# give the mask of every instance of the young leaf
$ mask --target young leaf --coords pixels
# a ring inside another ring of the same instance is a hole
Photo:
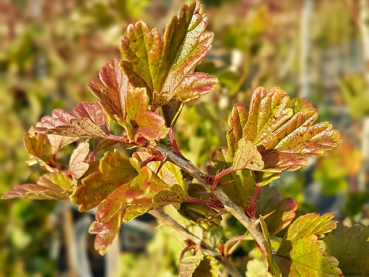
[[[89,164],[85,162],[86,157],[87,158],[89,151],[89,143],[87,142],[83,142],[78,145],[78,146],[74,151],[70,159],[69,174],[70,172],[73,177],[73,178],[78,179],[82,177],[84,173],[88,170],[89,166]]]
[[[72,186],[72,181],[68,178],[62,173],[47,173],[39,178],[37,184],[25,184],[17,186],[9,191],[0,198],[4,199],[21,198],[27,199],[40,200],[47,200],[68,199],[69,190]]]
[[[237,151],[242,129],[242,138],[253,143],[261,154],[264,162],[264,167],[263,171],[272,176],[267,176],[267,182],[264,175],[257,181],[265,184],[278,177],[281,172],[285,170],[296,170],[306,165],[304,158],[323,155],[326,151],[335,148],[340,140],[340,133],[336,130],[332,130],[332,125],[326,122],[314,124],[317,118],[317,114],[315,108],[307,101],[303,99],[290,99],[287,93],[279,88],[273,88],[267,93],[264,88],[258,88],[253,93],[248,114],[246,114],[246,108],[241,106],[241,103],[236,105],[229,119],[229,124],[231,128],[227,136],[228,146],[232,155]]]
[[[76,116],[75,116],[70,113],[60,109],[54,109],[51,116],[44,116],[36,126],[35,131],[47,134],[51,134],[71,137],[92,138],[105,138],[109,136],[108,129],[109,124],[108,122],[108,118],[104,113],[99,103],[93,103],[83,102],[73,109]]]
[[[53,135],[49,134],[47,136],[52,147],[52,154],[55,156],[61,149],[70,144],[78,140],[80,138],[76,137],[70,137],[57,135]]]
[[[259,257],[261,258],[255,258],[247,262],[247,266],[246,277],[272,277],[272,275],[268,272],[267,267],[267,265],[263,257]]]
[[[302,238],[309,235],[314,235],[319,238],[323,238],[326,233],[330,232],[336,228],[337,221],[331,219],[335,216],[333,213],[328,213],[321,215],[313,213],[310,213],[299,217],[289,226],[288,231],[287,231],[277,252],[277,255],[287,257],[291,249],[291,244],[293,245],[299,241]]]
[[[233,168],[236,170],[248,169],[250,170],[257,171],[263,169],[264,165],[264,163],[260,154],[257,150],[256,148],[251,141],[248,141],[243,138],[243,139],[239,140],[238,143],[238,147],[234,155],[233,162]]]
[[[215,260],[212,256],[200,255],[196,255],[194,256],[186,257],[181,259],[179,265],[178,272],[178,276],[181,277],[217,277],[218,275],[216,271],[217,268]]]
[[[129,26],[127,30],[127,36],[122,38],[120,48],[123,55],[124,59],[121,63],[122,68],[132,83],[139,87],[141,83],[146,87],[151,100],[150,104],[155,108],[165,105],[172,101],[186,102],[195,98],[202,94],[208,93],[217,82],[216,78],[209,76],[204,73],[193,73],[195,68],[201,61],[210,49],[213,36],[213,34],[205,31],[207,23],[207,18],[203,11],[202,5],[195,1],[191,6],[183,5],[178,16],[173,17],[172,21],[167,25],[163,39],[156,29],[150,30],[146,24],[141,21]]]
[[[324,238],[324,242],[326,246],[328,254],[334,256],[339,262],[339,268],[341,269],[344,276],[369,276],[369,227],[362,227],[356,225],[350,228],[346,227],[342,227],[334,231]]]
[[[180,185],[175,185],[170,188],[170,190],[165,190],[161,191],[154,195],[152,202],[153,203],[150,207],[150,209],[155,209],[155,208],[171,204],[178,209],[180,208],[180,203],[185,202],[187,199],[187,194]]]
[[[37,163],[46,170],[53,173],[55,169],[48,163],[52,160],[53,154],[53,149],[51,144],[48,138],[45,134],[35,134],[32,132],[30,133],[25,133],[24,138],[24,142],[26,149],[30,156],[30,159],[26,162],[30,165]]]
[[[324,246],[321,242],[317,241],[317,236],[313,235],[309,235],[299,239],[294,245],[291,254],[292,263],[289,276],[293,277],[308,276],[324,276],[329,277],[338,276],[342,276],[342,272],[338,267],[339,262],[335,257],[325,254],[326,250]]]

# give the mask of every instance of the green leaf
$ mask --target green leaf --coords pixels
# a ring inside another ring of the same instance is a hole
[[[258,182],[264,185],[274,179],[279,177],[280,173],[285,170],[296,170],[306,165],[305,158],[312,156],[321,156],[328,150],[335,148],[340,140],[340,135],[337,130],[333,130],[331,124],[324,122],[314,124],[317,118],[317,114],[315,108],[307,101],[303,99],[290,99],[287,93],[280,88],[274,87],[267,93],[264,88],[259,88],[254,91],[251,99],[249,112],[246,115],[246,108],[239,104],[235,106],[228,121],[231,128],[227,133],[228,146],[231,150],[230,153],[236,153],[238,146],[238,141],[242,138],[247,141],[252,141],[262,156],[264,163],[264,174],[260,175]]]
[[[36,200],[49,200],[68,199],[69,190],[72,186],[72,182],[65,174],[52,172],[53,173],[47,173],[40,177],[36,184],[25,184],[17,186],[12,189],[0,198],[5,199],[20,198]]]
[[[209,76],[204,73],[194,73],[194,69],[201,61],[210,49],[213,36],[213,34],[205,31],[207,23],[207,18],[203,11],[202,5],[195,1],[191,6],[183,5],[178,16],[175,16],[167,26],[163,39],[157,29],[150,30],[144,22],[140,21],[134,25],[130,25],[127,29],[127,36],[122,38],[120,48],[124,58],[121,64],[123,70],[129,78],[131,83],[138,87],[142,86],[146,87],[151,100],[150,105],[155,108],[165,105],[172,101],[186,102],[196,98],[200,95],[210,92],[213,87],[217,82],[216,78]]]
[[[292,263],[289,276],[291,277],[300,276],[320,276],[324,277],[335,276],[342,276],[342,272],[338,267],[339,261],[334,257],[326,254],[326,250],[323,243],[317,241],[317,236],[313,235],[309,235],[300,239],[295,243],[291,252]]]
[[[194,224],[197,224],[201,226],[206,230],[210,230],[214,227],[219,226],[221,222],[221,217],[219,217],[211,218],[217,214],[217,211],[210,207],[202,204],[184,202],[186,203],[182,203],[180,209],[177,211],[181,214],[180,215],[184,217],[190,221]]]
[[[339,268],[341,269],[344,276],[369,276],[369,227],[362,227],[356,225],[350,228],[346,227],[342,227],[334,231],[324,238],[324,242],[326,246],[328,254],[334,256],[339,262]]]
[[[84,142],[79,144],[72,154],[70,159],[69,172],[73,177],[74,178],[78,179],[83,176],[83,174],[87,171],[89,167],[88,163],[84,162],[88,155],[89,151],[89,144],[88,142]]]
[[[194,255],[196,256],[186,257],[180,260],[178,271],[178,276],[181,277],[217,277],[218,275],[216,271],[217,268],[215,259],[213,257],[204,255]]]
[[[262,257],[258,259],[255,258],[247,262],[247,266],[246,277],[272,277],[272,275],[268,272],[267,267],[267,265],[263,257]]]
[[[298,206],[295,200],[291,198],[286,198],[282,199],[275,187],[265,186],[260,189],[257,200],[255,208],[255,213],[256,217],[264,216],[270,214],[267,218],[264,219],[269,231],[269,234],[274,235],[281,231],[281,230],[285,228],[291,223],[295,216],[295,212]],[[269,213],[274,212],[271,214]]]
[[[220,179],[220,183],[231,182],[222,186],[222,190],[229,196],[232,201],[240,207],[243,208],[250,203],[256,185],[252,171],[246,170],[242,170],[233,172],[224,176]],[[232,159],[228,151],[227,147],[220,147],[211,155],[211,161],[212,167],[208,168],[209,173],[215,174],[216,173],[232,166]]]
[[[326,233],[330,232],[336,228],[337,221],[331,219],[336,215],[332,213],[328,213],[321,215],[314,213],[310,213],[299,217],[289,226],[288,231],[287,231],[277,252],[277,255],[284,257],[288,256],[292,246],[296,243],[301,239],[309,235],[314,235],[319,238],[323,238]]]
[[[281,277],[281,273],[276,263],[272,258],[272,248],[269,235],[268,229],[263,217],[259,217],[260,222],[262,231],[266,242],[265,249],[267,251],[263,253],[267,261],[268,267],[268,269],[267,267],[268,272],[272,274],[272,276]]]
[[[109,134],[108,129],[109,123],[108,118],[103,111],[99,103],[93,103],[83,102],[73,109],[76,116],[72,115],[72,114],[61,109],[54,109],[51,116],[44,116],[36,126],[35,131],[47,134],[52,134],[70,137],[91,138],[106,138]]]
[[[187,199],[187,194],[180,185],[174,185],[169,189],[171,190],[164,190],[159,192],[154,196],[152,201],[153,203],[150,209],[154,209],[158,207],[164,206],[169,204],[173,204],[178,210],[180,207],[180,203],[185,202]]]
[[[263,169],[264,165],[264,163],[260,154],[257,150],[256,148],[251,141],[248,141],[244,138],[238,141],[238,147],[234,155],[233,162],[233,168],[236,170],[248,169],[250,170],[257,171]]]

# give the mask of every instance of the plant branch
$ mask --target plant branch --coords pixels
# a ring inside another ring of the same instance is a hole
[[[266,243],[264,236],[258,228],[254,220],[249,217],[224,193],[221,188],[212,191],[217,198],[224,206],[226,210],[230,213],[247,229],[258,245],[264,252]],[[191,161],[185,160],[179,157],[158,143],[155,147],[156,150],[166,154],[168,160],[175,164],[184,170],[197,180],[201,183],[200,184],[206,187],[209,185],[204,174],[191,163]]]
[[[229,262],[225,260],[221,254],[198,237],[179,224],[173,219],[167,215],[157,210],[153,210],[149,212],[149,213],[158,219],[163,223],[168,226],[174,229],[181,235],[184,240],[188,240],[189,239],[195,243],[195,244],[199,244],[204,253],[212,256],[220,262],[228,271],[232,276],[237,277],[241,277],[241,275],[233,265]]]

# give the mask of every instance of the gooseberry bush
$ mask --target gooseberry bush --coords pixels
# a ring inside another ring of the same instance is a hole
[[[369,276],[368,228],[358,226],[337,228],[333,213],[320,215],[315,213],[303,215],[294,220],[298,204],[291,198],[281,198],[276,188],[267,185],[280,176],[282,172],[297,170],[306,165],[306,158],[321,155],[337,146],[341,135],[327,122],[315,123],[318,116],[316,110],[309,101],[299,98],[291,99],[285,91],[276,86],[268,91],[261,87],[254,90],[248,107],[241,103],[235,105],[228,119],[227,146],[221,146],[212,153],[206,174],[183,156],[175,140],[174,127],[185,103],[210,92],[217,83],[216,78],[194,70],[211,48],[213,33],[205,31],[208,21],[200,3],[196,2],[188,6],[183,5],[178,15],[173,17],[162,36],[157,29],[150,29],[142,20],[128,27],[126,36],[121,39],[120,48],[124,60],[109,60],[99,73],[100,80],[87,84],[99,102],[95,103],[83,102],[77,105],[72,113],[59,109],[44,117],[23,138],[30,157],[29,164],[38,164],[45,172],[35,184],[24,184],[14,188],[1,197],[5,199],[18,198],[35,199],[69,199],[82,213],[97,207],[95,220],[88,231],[96,235],[94,247],[103,256],[117,236],[122,222],[127,222],[148,212],[164,224],[174,227],[184,244],[178,267],[179,276],[217,276],[225,271],[234,276],[243,276],[229,258],[239,241],[253,240],[264,258],[268,273],[273,276]],[[200,226],[206,232],[221,224],[223,215],[230,214],[246,228],[246,233],[232,238],[214,248],[162,211],[162,206],[173,205],[181,216]],[[57,157],[58,152],[71,143],[77,145],[66,167]],[[121,127],[122,132],[114,134],[110,127],[114,124]]]

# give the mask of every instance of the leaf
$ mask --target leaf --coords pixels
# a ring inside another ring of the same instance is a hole
[[[25,184],[17,186],[9,191],[0,198],[4,199],[21,198],[27,199],[40,200],[48,200],[67,199],[69,194],[68,190],[72,187],[72,182],[67,176],[62,173],[54,173],[47,173],[40,177],[37,184]]]
[[[257,150],[256,148],[251,141],[247,141],[244,139],[242,139],[238,141],[238,147],[235,153],[233,160],[233,168],[237,170],[247,169],[251,170],[256,171],[263,169],[264,165],[264,163],[260,154]]]
[[[222,186],[222,189],[235,204],[243,209],[247,205],[248,205],[252,197],[253,193],[255,189],[255,183],[252,171],[246,170],[232,172],[224,176],[220,179],[220,183],[231,182],[226,184]],[[211,161],[212,167],[208,168],[209,173],[214,174],[232,166],[232,160],[226,147],[220,147],[211,155]]]
[[[216,271],[217,268],[215,260],[213,257],[204,255],[196,255],[194,256],[186,257],[181,259],[179,265],[178,272],[179,272],[178,276],[181,277],[217,277],[218,275]]]
[[[282,199],[275,187],[265,186],[260,189],[257,200],[255,208],[255,214],[257,218],[262,215],[264,216],[270,214],[267,218],[264,219],[267,225],[269,232],[269,234],[274,235],[278,233],[285,228],[291,223],[295,216],[295,212],[298,206],[295,200],[291,198],[286,198]]]
[[[247,266],[246,277],[272,277],[272,275],[268,272],[267,267],[267,265],[263,257],[262,257],[258,259],[255,258],[247,262]]]
[[[70,159],[70,162],[69,171],[74,178],[77,179],[81,178],[86,171],[87,171],[89,167],[88,163],[84,162],[88,155],[89,151],[89,143],[87,142],[83,142],[78,145],[78,146],[74,151]]]
[[[219,217],[211,218],[217,214],[217,211],[210,207],[202,204],[185,202],[186,203],[182,203],[180,209],[178,209],[179,214],[187,219],[193,223],[201,226],[206,230],[210,230],[214,227],[219,226],[221,222],[221,217]]]
[[[231,128],[227,134],[228,146],[231,150],[230,153],[235,153],[238,148],[238,141],[242,138],[247,141],[252,141],[262,156],[264,163],[264,172],[265,176],[261,175],[258,182],[264,185],[279,176],[282,171],[287,170],[296,170],[306,165],[305,158],[312,156],[321,156],[328,150],[335,148],[340,140],[340,135],[337,130],[333,130],[331,124],[324,122],[314,124],[317,118],[317,114],[315,108],[307,101],[303,99],[290,99],[287,93],[280,88],[274,87],[267,93],[264,88],[257,88],[253,93],[250,104],[250,109],[247,116],[246,108],[239,104],[235,106],[228,121]]]
[[[350,228],[346,227],[342,227],[334,231],[324,238],[324,242],[326,246],[328,254],[334,256],[339,262],[339,268],[341,269],[344,276],[369,276],[369,227],[362,227],[356,225]]]
[[[51,134],[71,137],[90,138],[106,138],[109,134],[107,129],[108,127],[108,118],[104,113],[99,103],[93,103],[83,102],[73,109],[76,116],[61,109],[54,109],[51,116],[44,116],[36,126],[35,131],[47,134]]]
[[[79,211],[83,212],[93,208],[100,204],[105,199],[117,189],[122,186],[129,187],[130,182],[137,176],[137,172],[130,162],[128,158],[124,157],[117,149],[113,152],[106,152],[104,156],[100,161],[99,171],[93,172],[86,177],[82,179],[82,185],[77,187],[73,194],[71,196],[71,200],[73,204],[80,205]]]
[[[143,135],[142,136],[149,140],[154,140],[164,138],[167,134],[169,130],[165,125],[165,121],[163,117],[153,112],[147,111],[149,103],[149,98],[146,92],[146,88],[136,88],[133,90],[128,92],[126,106],[127,104],[127,117],[125,120],[131,124],[134,122],[138,125],[136,126],[132,126],[132,136],[135,141],[139,135]]]
[[[263,254],[267,261],[268,269],[267,267],[268,272],[272,274],[272,276],[281,277],[281,273],[278,267],[278,266],[272,258],[272,248],[269,235],[268,229],[263,217],[259,217],[261,227],[265,240],[266,243],[265,248],[266,251]]]
[[[203,11],[202,5],[195,1],[191,6],[183,5],[178,16],[175,16],[167,26],[163,39],[157,29],[150,30],[146,24],[141,21],[127,27],[127,36],[122,38],[120,49],[123,55],[124,59],[121,63],[122,68],[130,80],[130,82],[136,86],[142,84],[146,87],[151,101],[150,105],[156,108],[163,106],[172,101],[186,102],[196,98],[200,95],[210,92],[213,87],[217,82],[216,78],[209,76],[204,73],[194,73],[194,69],[201,61],[210,49],[213,36],[213,34],[205,31],[207,23],[207,18]]]
[[[322,276],[326,277],[333,276],[342,276],[342,272],[338,267],[339,262],[335,257],[325,254],[326,250],[324,246],[321,242],[317,241],[317,236],[313,235],[308,235],[297,241],[294,245],[291,254],[292,263],[289,276],[291,277],[298,276]]]
[[[88,84],[93,94],[101,101],[101,105],[106,113],[113,119],[117,116],[122,119],[126,118],[125,117],[125,99],[128,91],[131,87],[127,77],[119,66],[120,60],[111,60],[106,63],[104,67],[100,70],[99,75],[101,82],[97,81],[94,81]]]
[[[25,133],[24,138],[24,142],[26,149],[29,154],[31,159],[26,162],[31,165],[36,162],[46,170],[50,172],[54,172],[54,168],[51,166],[49,164],[53,156],[53,151],[52,146],[47,136],[43,134],[35,134],[33,132],[29,133]]]
[[[52,147],[52,152],[54,156],[63,148],[68,145],[78,140],[80,138],[76,137],[71,137],[56,135],[50,135],[52,134],[48,135],[47,136]]]
[[[181,208],[179,204],[186,201],[187,199],[187,194],[180,185],[175,185],[170,188],[170,190],[164,190],[159,192],[154,196],[152,201],[153,203],[150,209],[155,209],[155,208],[171,204],[178,209]]]
[[[314,213],[310,213],[299,217],[289,226],[288,230],[285,235],[277,252],[277,255],[284,257],[288,256],[291,249],[291,243],[292,246],[296,243],[301,239],[309,235],[314,235],[319,238],[323,238],[326,233],[330,232],[336,228],[337,221],[331,219],[336,215],[332,213],[328,213],[321,215]]]

